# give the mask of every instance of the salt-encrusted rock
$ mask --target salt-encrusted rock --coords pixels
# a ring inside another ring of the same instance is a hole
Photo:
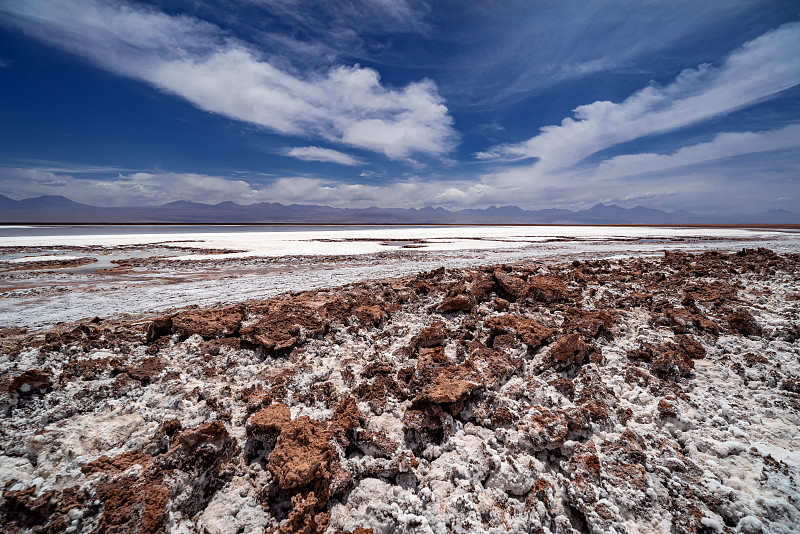
[[[527,411],[517,424],[521,443],[535,451],[558,448],[566,437],[569,430],[566,414],[560,410],[552,410],[539,406],[534,406]]]
[[[435,321],[432,325],[420,331],[417,337],[417,347],[422,348],[432,348],[443,344],[447,338],[447,333],[445,323],[441,321]]]
[[[468,295],[458,295],[456,296],[447,298],[435,307],[435,311],[439,313],[446,313],[456,311],[470,311],[474,305],[475,306],[476,302],[474,298]]]
[[[546,340],[552,335],[553,331],[549,328],[534,320],[516,315],[506,314],[487,318],[483,325],[495,333],[500,333],[513,334],[532,349],[538,348]]]
[[[171,318],[171,329],[173,333],[185,338],[197,334],[206,339],[229,337],[238,333],[243,316],[240,308],[235,307],[216,310],[203,310],[182,312],[175,315]],[[153,330],[157,330],[159,326],[155,326]]]
[[[528,288],[528,284],[522,279],[516,276],[511,275],[499,269],[494,271],[494,277],[500,287],[515,299],[520,299],[524,297]]]
[[[588,358],[591,348],[581,338],[579,334],[569,334],[559,339],[550,349],[550,356],[552,360],[554,369],[565,369],[574,365],[579,365]]]
[[[328,322],[319,316],[316,311],[301,306],[291,307],[287,307],[269,311],[256,322],[248,325],[240,330],[242,338],[260,347],[270,353],[282,353],[300,344],[304,343],[307,339],[322,336],[328,329]]]
[[[569,299],[569,292],[561,279],[550,276],[535,276],[530,279],[528,287],[524,294],[535,301],[550,303],[563,301]]]
[[[753,316],[746,310],[738,310],[727,316],[727,322],[733,330],[741,334],[751,336],[760,336],[762,333],[762,329]]]
[[[608,312],[604,310],[588,310],[572,307],[566,310],[562,329],[568,333],[577,333],[582,335],[589,339],[599,337],[612,338],[611,332],[614,322],[613,316]]]
[[[511,495],[520,496],[527,494],[531,489],[536,481],[539,466],[538,462],[527,456],[523,462],[510,455],[501,458],[499,464],[493,472],[488,477],[485,484],[486,488],[497,488]]]

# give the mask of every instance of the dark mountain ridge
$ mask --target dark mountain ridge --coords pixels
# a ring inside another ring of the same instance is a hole
[[[441,208],[335,208],[331,206],[270,203],[266,202],[244,205],[229,201],[216,204],[208,204],[186,201],[177,201],[157,206],[104,207],[81,204],[61,196],[43,196],[16,201],[0,194],[0,223],[33,224],[61,223],[66,224],[159,224],[426,224],[633,224],[640,225],[721,224],[800,224],[800,214],[782,210],[773,210],[757,213],[725,215],[701,215],[682,210],[670,212],[640,206],[625,208],[615,205],[598,204],[586,210],[576,211],[560,209],[525,210],[515,206],[494,206],[484,209],[467,209],[452,211]]]

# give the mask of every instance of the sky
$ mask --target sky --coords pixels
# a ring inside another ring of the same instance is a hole
[[[441,207],[452,209],[513,205],[528,209],[557,208],[584,209],[598,203],[711,213],[750,213],[779,208],[800,212],[800,5],[794,0],[460,0],[423,1],[407,0],[166,0],[143,2],[112,0],[0,0],[0,194],[16,199],[52,194],[100,206],[157,205],[173,201],[310,204],[344,207]]]

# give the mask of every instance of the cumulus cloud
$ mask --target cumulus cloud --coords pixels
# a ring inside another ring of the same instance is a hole
[[[425,79],[397,88],[383,86],[378,72],[370,68],[340,65],[323,72],[293,73],[273,65],[251,46],[227,35],[214,25],[188,16],[173,16],[151,9],[115,1],[81,0],[31,0],[24,2],[0,1],[3,22],[21,29],[35,38],[85,58],[104,69],[147,82],[161,90],[178,95],[201,109],[258,125],[281,134],[320,139],[374,151],[395,159],[408,158],[412,153],[440,156],[453,149],[457,137],[452,127],[453,121],[435,83]]]
[[[324,148],[316,146],[309,146],[307,147],[292,147],[285,150],[286,156],[294,157],[304,161],[330,162],[350,166],[358,165],[362,162],[356,158],[348,154],[336,150]]]
[[[577,163],[588,156],[612,146],[646,136],[672,131],[720,116],[769,98],[800,83],[800,23],[789,23],[746,43],[734,52],[718,67],[705,64],[684,71],[669,85],[662,87],[651,85],[635,93],[620,103],[599,101],[577,107],[574,111],[574,117],[566,117],[561,124],[541,128],[538,135],[522,143],[501,145],[475,155],[480,159],[515,159],[538,158],[538,171],[563,168]]]

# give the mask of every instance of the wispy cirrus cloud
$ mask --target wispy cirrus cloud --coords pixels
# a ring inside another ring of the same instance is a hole
[[[299,159],[303,161],[330,162],[348,166],[355,166],[361,164],[360,160],[348,154],[336,150],[324,148],[316,146],[309,146],[305,147],[293,147],[289,148],[284,151],[285,155]]]
[[[610,72],[621,78],[637,78],[644,74],[657,75],[660,69],[656,64],[665,58],[681,57],[698,64],[709,59],[709,45],[730,37],[731,28],[743,19],[750,21],[745,30],[756,31],[760,24],[767,29],[762,16],[766,12],[783,8],[792,19],[795,15],[787,4],[766,6],[761,0],[739,0],[728,2],[700,2],[689,0],[631,2],[627,0],[605,0],[601,2],[586,2],[582,0],[563,0],[552,2],[531,0],[520,2],[479,2],[461,3],[458,9],[471,15],[461,17],[447,37],[457,41],[459,53],[448,63],[452,68],[439,81],[443,92],[455,103],[494,109],[498,106],[518,102],[546,92],[562,84],[569,84],[592,75]],[[731,42],[743,34],[739,28]]]
[[[538,158],[537,171],[541,172],[570,166],[599,151],[615,145],[650,135],[672,131],[726,114],[769,98],[800,83],[800,23],[790,23],[750,41],[734,52],[718,67],[705,64],[693,69],[684,70],[671,84],[663,87],[652,85],[638,91],[620,103],[598,101],[575,108],[573,117],[567,117],[560,124],[542,127],[539,134],[524,142],[497,146],[475,155],[481,160]]]
[[[107,70],[146,82],[163,91],[178,95],[201,109],[258,125],[278,133],[312,139],[319,139],[381,153],[392,159],[402,159],[416,153],[438,157],[450,151],[457,141],[452,119],[434,81],[423,79],[395,89],[383,85],[378,72],[371,68],[341,65],[322,71],[294,73],[274,65],[252,46],[230,36],[214,25],[188,16],[173,16],[148,8],[119,1],[101,2],[97,0],[33,0],[22,2],[3,0],[0,4],[3,22],[16,27],[37,39],[82,57]]]

